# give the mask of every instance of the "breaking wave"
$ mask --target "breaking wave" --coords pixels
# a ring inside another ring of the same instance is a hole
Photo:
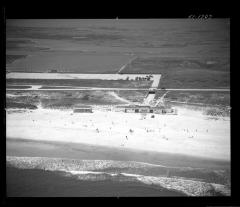
[[[83,160],[59,158],[35,157],[21,157],[7,156],[7,165],[23,169],[38,169],[52,171],[62,171],[64,176],[73,176],[80,180],[93,180],[91,181],[110,180],[120,182],[136,181],[148,185],[156,186],[160,188],[164,188],[169,190],[173,190],[184,193],[187,196],[210,196],[221,195],[230,196],[230,189],[226,179],[226,172],[222,170],[213,171],[204,169],[183,167],[180,168],[176,167],[170,167],[140,162],[130,161],[97,160]]]

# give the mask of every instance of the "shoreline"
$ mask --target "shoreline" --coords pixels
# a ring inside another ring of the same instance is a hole
[[[132,161],[151,164],[162,165],[170,167],[190,167],[194,168],[217,169],[230,169],[230,161],[197,157],[178,154],[168,153],[155,152],[133,149],[125,149],[114,147],[110,147],[78,143],[74,143],[54,141],[49,141],[33,140],[25,139],[7,138],[6,143],[7,148],[6,153],[7,156],[28,157],[39,157],[60,158],[75,159],[98,160]]]
[[[154,186],[170,190],[175,190],[184,193],[188,196],[213,196],[219,193],[223,193],[223,195],[231,195],[230,184],[229,169],[221,169],[217,170],[201,168],[181,167],[168,167],[161,165],[154,165],[147,163],[128,161],[98,160],[89,160],[69,159],[42,157],[23,157],[7,156],[7,167],[15,167],[19,169],[26,169],[34,170],[39,169],[45,171],[42,173],[55,172],[60,172],[64,178],[65,176],[69,177],[73,177],[78,180],[89,181],[97,181],[98,183],[102,181],[115,181],[118,183],[131,183],[136,181],[147,185],[150,187]]]

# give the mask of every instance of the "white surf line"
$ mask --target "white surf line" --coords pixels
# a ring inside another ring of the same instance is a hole
[[[74,160],[79,161],[88,162],[91,164],[100,162],[113,164],[117,165],[121,167],[121,164],[127,167],[137,168],[142,167],[148,166],[149,167],[156,167],[173,169],[190,170],[203,170],[206,168],[188,167],[170,166],[163,165],[157,164],[148,163],[139,161],[134,161],[130,160],[126,161],[108,160],[101,160],[95,159],[97,160],[76,159],[61,157],[43,157],[45,156],[39,157],[28,157],[24,156],[24,157],[13,156],[7,155],[6,157],[6,161],[9,162],[16,160],[27,162],[32,161],[40,160],[44,161],[48,160],[61,161],[65,162],[66,161],[72,161]],[[85,170],[81,170],[85,172],[87,171]],[[134,165],[136,164],[137,166]]]

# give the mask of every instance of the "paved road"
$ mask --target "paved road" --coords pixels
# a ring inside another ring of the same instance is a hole
[[[135,80],[136,77],[139,77],[144,78],[151,74],[85,74],[65,73],[33,73],[15,72],[11,72],[6,74],[6,79],[38,79],[36,80],[43,79],[49,79],[53,80],[58,79],[73,79],[77,80],[76,79],[82,80],[80,79],[88,79],[109,80],[126,80],[128,77],[130,81],[131,80]],[[150,80],[154,79],[155,76],[158,77],[162,75],[158,74],[152,74],[152,79]]]
[[[24,89],[20,88],[21,89],[6,88],[6,90],[15,90],[19,91],[21,90],[25,91],[32,90],[38,90],[45,91],[43,90],[50,91],[61,91],[61,90],[65,91],[69,90],[67,91],[87,90],[104,90],[106,91],[111,90],[109,91],[116,90],[136,90],[147,91],[150,89],[148,88],[107,88],[89,87],[79,87],[65,88],[61,88],[41,89],[41,85],[36,85],[38,86],[32,85],[23,85],[26,86],[30,86],[31,88]],[[158,91],[164,90],[167,91],[201,91],[224,92],[230,92],[230,89],[155,89]],[[17,85],[10,85],[12,86],[16,86],[17,88]],[[66,86],[60,86],[63,87],[68,87]],[[19,84],[18,86],[20,86]],[[21,86],[23,86],[22,84]],[[58,85],[57,87],[59,87]]]
[[[83,79],[87,79],[112,80],[124,80],[128,79],[131,80],[135,80],[137,76],[138,77],[145,78],[151,74],[102,74],[84,74],[64,73],[32,73],[16,72],[6,73],[6,78],[9,79],[13,78],[14,79],[47,79],[45,80],[54,79],[79,79],[79,80]],[[156,88],[159,86],[160,82],[161,74],[152,74],[150,80],[153,80],[151,88]],[[121,68],[119,72],[124,69],[127,64],[130,64],[128,63]],[[133,60],[135,59],[131,59],[130,62]]]
[[[208,89],[165,89],[164,90],[171,91],[229,91],[230,93],[230,89],[210,89],[206,88]],[[158,90],[162,90],[164,89],[157,89]]]

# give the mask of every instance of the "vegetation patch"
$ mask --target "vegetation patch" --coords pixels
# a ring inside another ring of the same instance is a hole
[[[215,107],[213,108],[209,108],[205,109],[204,113],[202,113],[209,116],[218,117],[229,117],[230,115],[230,108],[225,107],[221,107],[219,108]]]
[[[7,85],[7,89],[28,89],[32,87],[30,86],[15,86]]]
[[[148,92],[149,91],[136,91],[128,90],[130,91],[125,90],[123,91],[117,91],[116,93],[121,97],[129,101],[134,102],[142,103]]]
[[[220,58],[212,57],[203,59],[197,58],[193,58],[189,59],[177,57],[139,57],[134,60],[122,72],[127,73],[143,73],[158,74],[162,74],[160,85],[161,87],[170,88],[229,88],[230,84],[230,63],[229,58]]]
[[[101,91],[31,91],[23,92],[25,91],[20,92],[12,92],[7,94],[6,102],[7,108],[14,106],[13,105],[17,107],[20,103],[27,106],[34,105],[40,105],[44,108],[72,108],[77,107],[80,105],[110,105],[121,104],[122,102],[116,99],[107,92]]]
[[[166,100],[171,101],[183,102],[192,103],[196,103],[205,105],[222,106],[230,106],[230,93],[228,92],[220,92],[202,91],[171,91],[165,96]]]
[[[65,87],[51,86],[43,86],[39,89],[70,89],[74,87]]]
[[[7,109],[13,108],[22,109],[37,109],[37,106],[33,105],[34,104],[23,103],[8,101],[6,105]]]
[[[12,55],[6,54],[6,64],[10,64],[14,62],[15,60],[22,59],[27,57],[27,55]]]

